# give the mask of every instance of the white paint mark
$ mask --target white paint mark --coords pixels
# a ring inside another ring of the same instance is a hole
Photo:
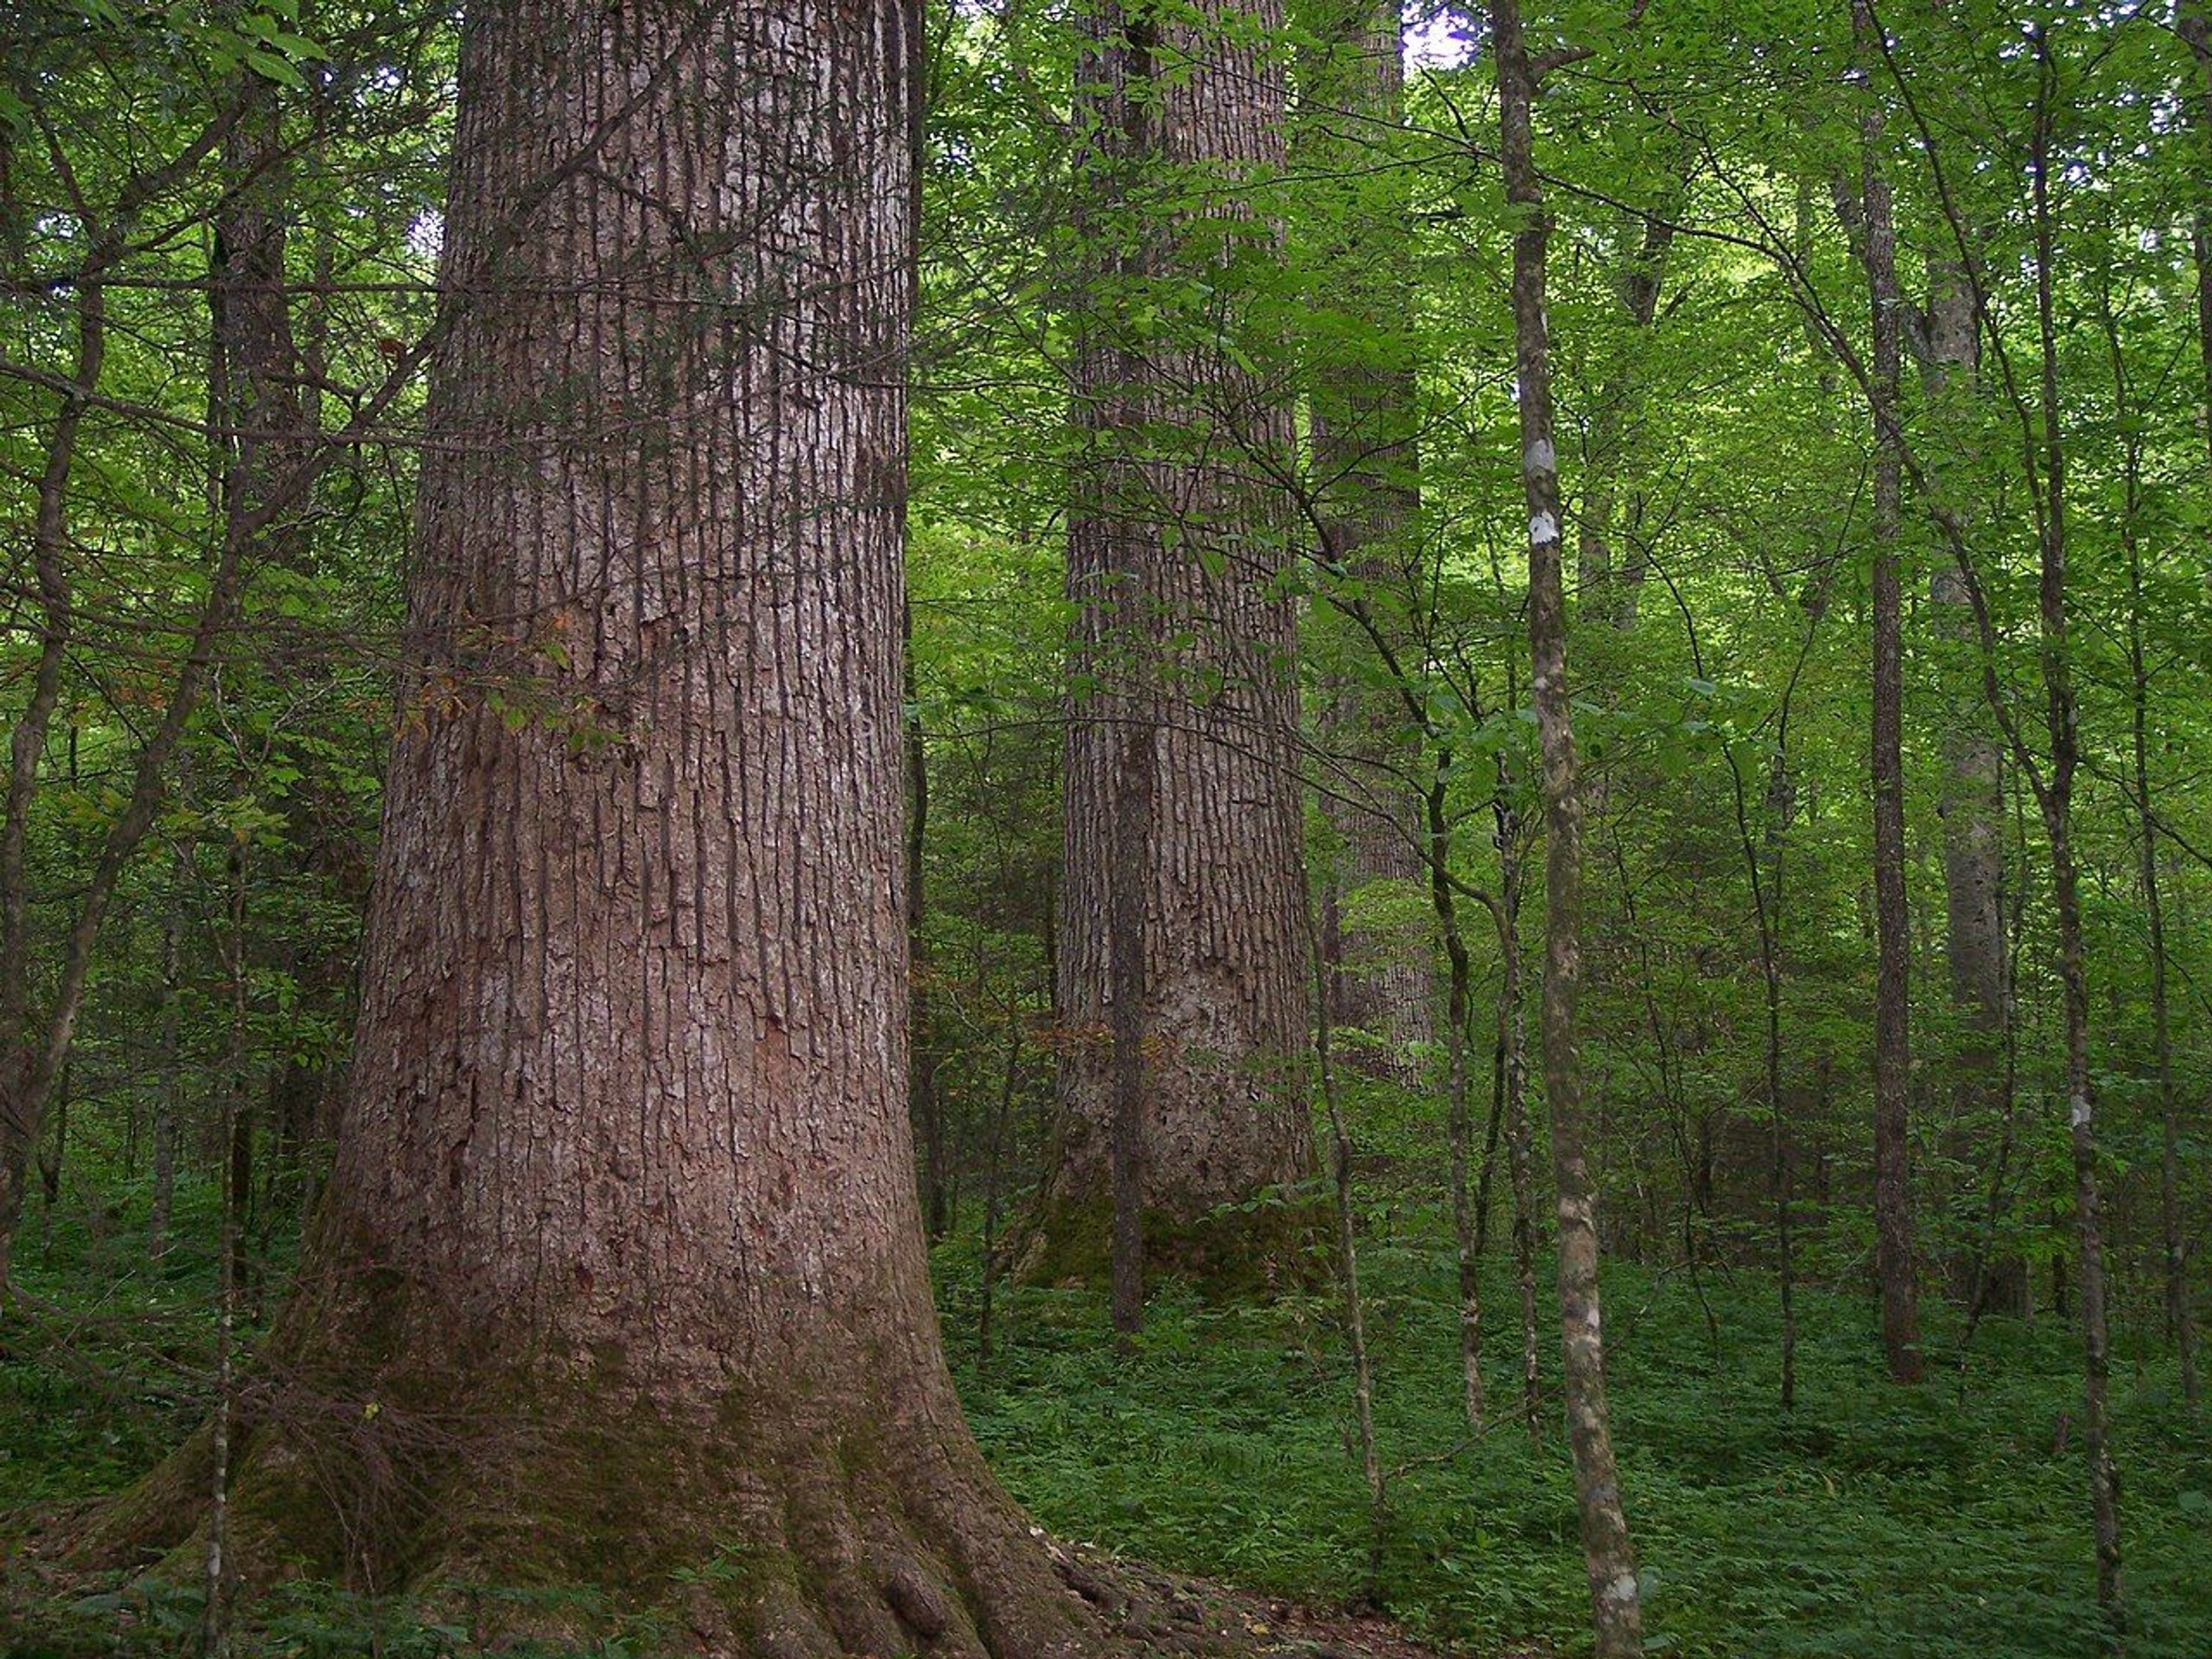
[[[1543,544],[1555,541],[1558,537],[1558,525],[1549,512],[1540,512],[1531,516],[1529,523],[1529,532],[1532,544]]]

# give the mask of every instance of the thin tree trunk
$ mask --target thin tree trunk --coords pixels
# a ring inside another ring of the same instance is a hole
[[[2161,1127],[2160,1199],[2165,1312],[2168,1335],[2178,1352],[2185,1406],[2193,1416],[2201,1407],[2194,1328],[2188,1280],[2189,1258],[2181,1197],[2181,1111],[2174,1073],[2165,910],[2160,870],[2158,828],[2152,802],[2148,736],[2149,675],[2144,647],[2142,550],[2131,527],[2125,538],[2130,599],[2126,635],[2130,672],[2133,783],[2138,812],[2139,871],[2150,957],[2154,1063]],[[2136,490],[2134,445],[2130,441],[2128,471],[2131,512]]]
[[[2113,373],[2115,407],[2120,429],[2123,494],[2121,533],[2129,592],[2124,639],[2130,676],[2130,754],[2138,848],[2137,876],[2142,898],[2149,957],[2154,1073],[2161,1126],[2159,1195],[2165,1334],[2176,1349],[2185,1409],[2194,1417],[2201,1407],[2194,1326],[2188,1283],[2189,1255],[2181,1192],[2181,1109],[2174,1069],[2165,895],[2160,869],[2159,823],[2153,800],[2149,747],[2152,675],[2144,634],[2146,607],[2143,555],[2138,522],[2142,506],[2142,446],[2134,420],[2134,402],[2116,313],[2108,291],[2100,290],[2100,317]]]
[[[1314,364],[1310,406],[1312,465],[1333,556],[1360,581],[1402,582],[1419,509],[1419,404],[1407,239],[1409,171],[1392,164],[1389,140],[1402,122],[1404,71],[1400,0],[1328,0],[1316,25],[1322,40],[1304,84],[1300,157],[1341,227],[1329,256],[1325,302],[1357,325],[1356,341],[1339,341]],[[1350,788],[1324,792],[1322,803],[1340,848],[1325,884],[1322,943],[1329,951],[1334,1020],[1369,1037],[1342,1058],[1361,1069],[1410,1085],[1419,1078],[1414,1047],[1434,1037],[1432,954],[1425,928],[1388,906],[1391,889],[1410,893],[1423,877],[1419,792],[1407,781],[1415,757],[1395,696],[1352,675],[1323,692],[1323,742]]]
[[[1480,1370],[1481,1311],[1477,1220],[1469,1188],[1471,1129],[1466,1035],[1471,1000],[1471,957],[1458,922],[1449,865],[1450,830],[1447,810],[1449,754],[1440,747],[1425,804],[1431,901],[1448,957],[1446,1075],[1450,1194],[1457,1279],[1462,1407],[1471,1434],[1481,1434],[1485,1404]]]
[[[2072,845],[2072,785],[2078,762],[2077,714],[2071,672],[2067,597],[2068,531],[2065,453],[2058,400],[2055,215],[2050,191],[2057,75],[2047,34],[2039,28],[2033,38],[2039,72],[2029,168],[2034,224],[2036,301],[2041,361],[2041,479],[2039,607],[2050,775],[2039,794],[2051,852],[2065,1025],[2065,1073],[2075,1187],[2079,1290],[2084,1348],[2083,1448],[2090,1479],[2097,1598],[2116,1647],[2124,1632],[2118,1480],[2109,1446],[2109,1346],[2100,1184],[2091,1070],[2088,995],[2078,869]]]
[[[2007,1012],[2005,935],[2002,912],[2003,834],[2000,747],[1988,727],[1989,713],[1970,692],[1947,688],[1941,799],[1946,898],[1946,948],[1952,1008],[1964,1038],[1951,1058],[1951,1126],[1946,1142],[1955,1160],[1966,1163],[1993,1115],[2011,1109],[1990,1080],[2002,1068]],[[1932,420],[1961,437],[1969,432],[1978,387],[1979,325],[1972,283],[1959,255],[1930,249],[1924,349],[1920,360]],[[1945,636],[1971,647],[1974,627],[1959,573],[1941,565],[1930,576],[1929,597],[1936,629]],[[1954,514],[1966,510],[1952,480],[1972,477],[1972,454],[1947,441],[1947,458],[1962,464],[1937,470],[1934,477]],[[1954,1277],[1954,1291],[1971,1299],[1986,1294],[1981,1269],[1966,1283]],[[2020,1285],[2027,1281],[2015,1263],[2005,1278]]]
[[[50,1003],[33,1018],[29,1008],[27,896],[23,837],[70,629],[67,494],[81,419],[99,381],[106,333],[105,283],[139,209],[219,147],[235,176],[258,179],[270,144],[268,87],[257,81],[174,157],[131,180],[76,278],[79,358],[41,476],[33,550],[42,604],[41,655],[28,707],[10,737],[10,769],[4,812],[0,812],[0,1286],[4,1286],[31,1158],[56,1081],[69,1058],[94,953],[118,884],[154,825],[173,761],[216,666],[253,562],[277,523],[342,445],[299,451],[263,443],[262,419],[290,432],[281,408],[294,385],[289,343],[269,337],[268,309],[282,306],[281,251],[270,276],[268,230],[249,232],[240,258],[221,240],[210,283],[219,363],[232,388],[216,398],[216,435],[225,453],[217,553],[166,705],[132,763],[123,808],[106,830],[62,939]],[[357,434],[380,419],[419,362],[419,352],[404,352],[380,387],[363,399],[349,429]]]
[[[1492,0],[1490,14],[1501,106],[1500,157],[1507,198],[1516,212],[1512,286],[1522,478],[1529,521],[1529,631],[1547,834],[1546,950],[1541,1000],[1544,1079],[1550,1115],[1559,1206],[1559,1278],[1563,1329],[1563,1379],[1598,1659],[1629,1659],[1642,1650],[1640,1590],[1618,1483],[1606,1401],[1599,1287],[1598,1194],[1589,1166],[1576,1007],[1580,976],[1582,803],[1567,673],[1567,633],[1561,553],[1561,506],[1553,434],[1546,285],[1550,221],[1534,155],[1532,113],[1547,64],[1531,61],[1524,44],[1517,0]]]
[[[910,605],[902,610],[901,629],[905,679],[905,768],[908,788],[905,854],[907,918],[911,957],[912,1114],[922,1140],[921,1192],[926,1228],[932,1240],[943,1237],[948,1226],[945,1125],[937,1076],[938,1057],[930,1018],[930,969],[927,937],[926,854],[929,805],[927,747],[920,708]]]
[[[228,1650],[229,1581],[228,1546],[235,1382],[235,1348],[244,1191],[234,1148],[248,1093],[249,994],[246,957],[247,854],[245,843],[234,841],[228,859],[228,913],[224,942],[229,1012],[220,1127],[224,1146],[217,1256],[216,1389],[210,1431],[210,1485],[204,1543],[203,1654],[217,1659]]]
[[[148,1231],[148,1255],[156,1260],[167,1252],[173,1202],[182,1090],[180,1030],[179,935],[181,932],[184,885],[182,871],[189,856],[187,842],[178,842],[172,891],[162,929],[160,1024],[161,1074],[156,1083],[152,1135],[151,1194]]]
[[[76,314],[77,357],[70,390],[64,394],[38,485],[31,562],[40,598],[40,648],[28,698],[9,735],[9,766],[4,805],[0,807],[0,1295],[7,1286],[13,1237],[21,1213],[32,1150],[38,1142],[46,1099],[39,1081],[40,1036],[31,1013],[28,821],[74,629],[74,604],[69,572],[68,496],[83,417],[100,382],[105,355],[106,316],[102,262],[96,257],[77,277]]]
[[[1875,1011],[1874,1120],[1876,1260],[1885,1358],[1893,1381],[1915,1383],[1922,1376],[1908,1151],[1910,1079],[1909,1024],[1910,921],[1907,907],[1901,742],[1902,690],[1901,592],[1898,556],[1903,475],[1899,409],[1903,301],[1895,270],[1895,233],[1889,185],[1881,155],[1885,125],[1879,101],[1869,90],[1862,113],[1862,243],[1869,293],[1873,350],[1869,398],[1874,430],[1872,751],[1874,860],[1878,962]],[[1852,17],[1863,70],[1870,76],[1876,27],[1868,0],[1853,0]]]
[[[2212,193],[2205,180],[2212,178],[2212,9],[2202,0],[2181,0],[2176,27],[2191,52],[2201,80],[2196,100],[2195,126],[2199,155],[2199,190]],[[2192,252],[2196,272],[2202,407],[2208,459],[2212,459],[2212,202],[2201,196],[2192,220]]]
[[[1332,1017],[1325,984],[1316,986],[1315,1051],[1321,1093],[1331,1133],[1334,1201],[1339,1272],[1345,1304],[1345,1329],[1353,1360],[1355,1417],[1364,1479],[1370,1502],[1369,1547],[1365,1564],[1364,1600],[1371,1606],[1379,1604],[1382,1551],[1388,1527],[1387,1486],[1382,1468],[1373,1410],[1374,1386],[1359,1279],[1352,1187],[1353,1153],[1338,1097],[1332,1054]],[[1326,972],[1317,939],[1313,945],[1317,975]]]
[[[1614,516],[1628,449],[1643,416],[1643,374],[1632,361],[1620,368],[1601,389],[1589,449],[1589,466],[1579,526],[1577,582],[1586,605],[1620,633],[1634,630],[1647,565],[1639,538],[1644,505],[1640,489],[1632,484],[1626,517],[1628,546],[1619,562],[1613,557]],[[1679,204],[1668,199],[1644,222],[1637,250],[1625,259],[1612,284],[1633,338],[1647,333],[1654,322],[1665,264],[1674,237]]]
[[[1531,1128],[1527,1103],[1528,1066],[1520,925],[1524,883],[1520,814],[1509,799],[1508,781],[1502,774],[1493,810],[1499,869],[1498,927],[1502,967],[1498,1014],[1505,1130],[1513,1208],[1512,1243],[1522,1337],[1522,1402],[1524,1424],[1532,1443],[1540,1444],[1542,1435],[1535,1261],[1536,1202]],[[1509,706],[1517,706],[1517,690],[1509,677]]]
[[[991,1123],[987,1152],[980,1295],[977,1336],[978,1369],[988,1369],[992,1358],[1002,1194],[1003,1151],[1010,1127],[1020,1073],[1022,1032],[1018,1006],[1010,1006],[1007,1022],[1007,1053],[994,1113]]]

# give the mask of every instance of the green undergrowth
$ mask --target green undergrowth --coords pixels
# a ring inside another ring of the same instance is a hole
[[[2096,1650],[2075,1337],[2064,1321],[1986,1321],[1963,1356],[1954,1314],[1928,1305],[1930,1382],[1911,1390],[1883,1381],[1869,1300],[1829,1290],[1801,1290],[1797,1407],[1778,1405],[1778,1312],[1771,1282],[1748,1269],[1687,1275],[1615,1266],[1606,1287],[1615,1429],[1656,1650],[1699,1659],[2073,1659]],[[963,1237],[936,1255],[948,1346],[971,1419],[998,1473],[1044,1526],[1133,1559],[1324,1606],[1363,1596],[1369,1525],[1352,1433],[1349,1369],[1328,1293],[1223,1305],[1158,1286],[1135,1355],[1115,1353],[1102,1295],[1066,1289],[999,1289],[988,1364],[977,1353],[981,1257]],[[32,1305],[0,1333],[0,1654],[155,1656],[192,1650],[197,1589],[58,1585],[18,1542],[28,1516],[112,1492],[147,1469],[195,1423],[207,1403],[212,1273],[204,1194],[188,1194],[170,1254],[149,1267],[139,1217],[60,1212],[33,1223],[17,1261]],[[1364,1253],[1383,1463],[1393,1471],[1379,1599],[1418,1636],[1469,1653],[1585,1650],[1583,1579],[1549,1328],[1540,1342],[1546,1442],[1533,1449],[1518,1418],[1518,1337],[1513,1289],[1502,1257],[1484,1280],[1492,1429],[1470,1444],[1459,1413],[1450,1253],[1439,1217],[1413,1207],[1370,1207]],[[2113,1382],[2133,1659],[2203,1659],[2212,1651],[2212,1437],[2187,1426],[2155,1328],[2122,1323]],[[525,1592],[454,1589],[429,1604],[296,1584],[242,1611],[235,1655],[432,1659],[471,1651],[471,1601]],[[651,1626],[616,1617],[584,1651],[613,1659],[659,1650]],[[586,1623],[597,1592],[573,1591]]]
[[[1956,1316],[1929,1306],[1930,1381],[1913,1389],[1884,1381],[1869,1302],[1800,1290],[1797,1405],[1779,1406],[1778,1301],[1764,1276],[1706,1270],[1700,1280],[1620,1267],[1608,1272],[1607,1311],[1613,1423],[1655,1650],[1715,1659],[2058,1659],[2097,1650],[2075,1340],[2063,1321],[1985,1321],[1962,1356]],[[1101,1298],[1070,1290],[1001,1293],[988,1366],[976,1352],[979,1276],[972,1250],[952,1244],[939,1253],[949,1345],[971,1419],[1000,1475],[1045,1526],[1128,1556],[1316,1602],[1354,1602],[1364,1595],[1369,1522],[1356,1452],[1349,1366],[1328,1300],[1220,1308],[1169,1291],[1156,1297],[1134,1358],[1115,1354]],[[1556,1326],[1540,1334],[1544,1445],[1533,1448],[1521,1420],[1517,1301],[1504,1262],[1485,1277],[1488,1432],[1471,1444],[1461,1409],[1451,1256],[1436,1217],[1405,1213],[1363,1253],[1382,1464],[1394,1472],[1378,1599],[1413,1632],[1440,1644],[1491,1653],[1532,1642],[1584,1652],[1586,1605],[1571,1478],[1557,1402]],[[2186,1427],[2168,1365],[2123,1343],[2112,1383],[2124,1498],[2130,1654],[2199,1659],[2212,1653],[2212,1437]]]

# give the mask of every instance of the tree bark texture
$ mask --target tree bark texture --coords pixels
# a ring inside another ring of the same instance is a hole
[[[442,282],[448,316],[434,368],[402,679],[348,1103],[331,1184],[300,1284],[237,1410],[229,1552],[249,1576],[295,1559],[368,1583],[592,1582],[679,1609],[701,1649],[726,1655],[1055,1654],[1085,1644],[1089,1626],[977,1454],[949,1383],[926,1274],[908,1121],[908,962],[902,872],[901,551],[905,487],[903,360],[913,292],[908,122],[920,14],[909,6],[489,0],[467,17]],[[109,1514],[110,1544],[169,1540],[202,1519],[203,1437]]]
[[[1237,298],[1237,261],[1269,256],[1274,233],[1243,206],[1166,216],[1154,197],[1195,178],[1249,188],[1283,162],[1284,78],[1260,38],[1280,22],[1270,1],[1158,21],[1139,8],[1101,12],[1078,77],[1092,148],[1085,234],[1094,261],[1078,307],[1080,346],[1075,416],[1083,443],[1068,538],[1068,593],[1079,607],[1067,747],[1058,1000],[1064,1030],[1054,1166],[1031,1224],[1024,1266],[1034,1278],[1101,1277],[1108,1255],[1113,1084],[1112,848],[1127,732],[1153,744],[1145,896],[1143,1037],[1148,1065],[1143,1119],[1146,1256],[1221,1285],[1279,1277],[1314,1230],[1306,1206],[1225,1213],[1221,1207],[1304,1179],[1314,1166],[1304,1085],[1307,953],[1292,604],[1276,580],[1288,559],[1289,404],[1279,384],[1218,343],[1250,332]],[[1139,296],[1205,278],[1220,308],[1144,331],[1132,319]]]

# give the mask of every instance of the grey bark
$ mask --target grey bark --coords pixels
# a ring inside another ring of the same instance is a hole
[[[1501,106],[1500,158],[1508,201],[1516,213],[1512,289],[1522,478],[1529,525],[1529,635],[1547,837],[1545,949],[1541,996],[1544,1085],[1550,1115],[1558,1201],[1558,1274],[1563,1333],[1561,1371],[1598,1659],[1627,1659],[1643,1650],[1640,1589],[1620,1491],[1606,1401],[1599,1278],[1598,1193],[1589,1164],[1577,1012],[1581,964],[1582,804],[1569,684],[1559,488],[1553,428],[1545,269],[1551,224],[1533,146],[1533,110],[1547,64],[1528,56],[1516,0],[1492,0],[1490,15]]]

